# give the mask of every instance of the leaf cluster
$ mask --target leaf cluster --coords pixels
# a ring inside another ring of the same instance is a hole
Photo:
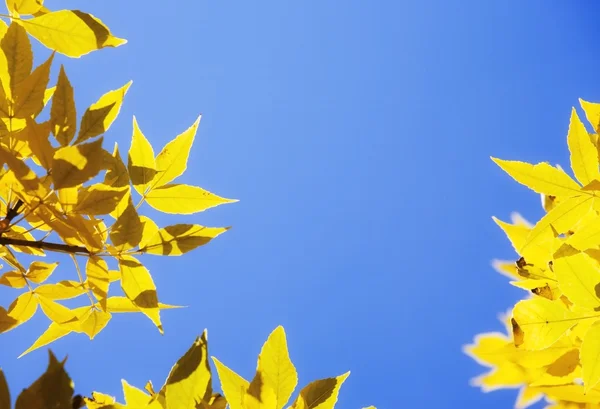
[[[550,402],[547,408],[600,407],[600,143],[598,135],[600,131],[600,105],[580,100],[582,109],[592,128],[590,133],[576,111],[572,109],[567,139],[573,177],[560,167],[544,163],[535,164],[491,158],[496,164],[518,182],[541,195],[545,215],[532,225],[516,213],[510,223],[493,218],[507,236],[519,257],[515,262],[495,261],[496,269],[511,278],[510,284],[526,291],[523,297],[503,319],[506,325],[506,333],[487,333],[478,335],[473,344],[466,346],[465,351],[483,365],[490,367],[490,371],[472,382],[486,391],[501,388],[521,388],[516,407],[523,408],[544,397]]]
[[[152,276],[139,257],[146,254],[173,256],[181,255],[207,243],[225,231],[227,227],[211,227],[190,223],[159,226],[149,217],[141,213],[143,204],[163,213],[191,215],[222,204],[234,202],[192,185],[177,183],[176,179],[184,173],[200,119],[170,141],[156,155],[134,116],[130,148],[124,161],[117,144],[109,151],[104,148],[103,139],[118,115],[131,82],[103,94],[79,116],[76,109],[75,91],[62,65],[54,86],[48,86],[55,51],[74,58],[101,48],[118,46],[126,42],[113,36],[105,25],[92,15],[72,10],[49,11],[40,0],[7,1],[10,26],[0,19],[0,218],[0,284],[21,292],[8,307],[0,307],[0,333],[12,330],[30,319],[40,309],[52,323],[25,353],[47,344],[72,332],[85,333],[92,339],[106,326],[114,313],[139,312],[147,316],[162,333],[160,310],[173,307],[159,302]],[[40,260],[50,252],[66,253],[74,264],[74,279],[51,281],[60,263]],[[30,35],[54,51],[43,63],[34,68]],[[75,308],[67,307],[62,300],[84,300]],[[119,286],[125,296],[110,295],[115,286]]]
[[[118,403],[114,397],[94,391],[90,397],[74,396],[74,385],[64,368],[65,361],[59,362],[50,351],[49,367],[44,374],[17,397],[15,409],[32,409],[39,408],[68,409],[81,407],[85,404],[90,409],[226,409],[283,409],[290,399],[297,385],[298,377],[294,366],[289,357],[285,332],[282,327],[278,327],[270,334],[259,355],[256,372],[250,383],[212,356],[224,396],[213,389],[211,366],[208,354],[207,330],[201,335],[171,369],[163,386],[157,391],[149,380],[142,391],[122,380],[123,392],[125,403]],[[339,376],[313,381],[300,390],[288,409],[334,409],[342,383],[349,376],[349,372]],[[10,397],[4,376],[0,369],[0,408],[10,408]],[[372,406],[363,409],[376,409]]]

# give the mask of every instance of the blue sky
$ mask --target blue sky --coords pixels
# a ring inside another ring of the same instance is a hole
[[[247,378],[252,376],[259,350],[270,331],[280,324],[286,328],[291,356],[299,372],[300,384],[352,370],[339,398],[338,408],[359,408],[372,404],[379,408],[512,407],[516,391],[484,393],[468,385],[469,379],[485,370],[460,352],[477,332],[503,329],[496,317],[523,295],[489,267],[491,258],[514,258],[510,245],[491,219],[492,214],[506,220],[514,209],[534,220],[542,215],[538,197],[503,174],[488,157],[569,164],[566,140],[570,108],[580,98],[599,102],[597,3],[585,2],[380,1],[224,2],[195,1],[161,2],[47,0],[48,8],[80,8],[102,18],[117,35],[130,40],[125,47],[100,51],[76,61],[59,56],[75,88],[79,112],[105,92],[134,80],[119,119],[106,136],[107,144],[129,148],[132,114],[156,150],[204,114],[186,173],[180,180],[241,201],[193,216],[160,216],[160,225],[189,221],[209,225],[233,225],[233,229],[207,246],[181,258],[143,257],[153,275],[162,301],[190,307],[162,314],[166,334],[162,337],[142,315],[118,315],[93,342],[74,334],[51,345],[57,356],[69,355],[68,369],[79,393],[88,394],[94,389],[121,397],[121,377],[140,387],[150,378],[159,387],[173,364],[205,327],[209,329],[210,353]],[[48,325],[40,313],[30,323],[1,336],[0,361],[14,394],[31,382],[47,364],[44,350],[15,359]],[[17,294],[2,288],[0,300],[5,307]],[[38,63],[48,54],[36,47]]]

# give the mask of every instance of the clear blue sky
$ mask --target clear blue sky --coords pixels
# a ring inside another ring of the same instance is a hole
[[[339,408],[358,408],[372,404],[381,408],[512,408],[516,391],[483,394],[467,382],[484,370],[460,352],[477,332],[502,329],[496,317],[523,295],[489,267],[491,258],[514,258],[510,245],[491,219],[492,214],[505,219],[516,209],[532,220],[542,215],[538,197],[511,180],[489,160],[489,156],[567,164],[566,134],[571,107],[579,97],[600,102],[598,4],[593,2],[381,1],[175,1],[46,1],[49,8],[79,8],[96,14],[129,43],[122,48],[105,50],[75,61],[59,57],[74,84],[80,112],[101,94],[134,79],[120,117],[107,136],[107,143],[129,148],[132,114],[156,149],[190,125],[199,113],[204,114],[184,181],[241,201],[191,217],[159,217],[163,225],[189,220],[208,225],[234,225],[233,229],[211,244],[181,258],[143,257],[155,278],[161,300],[190,307],[162,314],[166,333],[162,337],[142,315],[118,315],[93,342],[74,334],[51,345],[58,357],[69,355],[68,369],[82,395],[95,389],[122,397],[120,378],[140,387],[149,379],[160,387],[171,366],[204,328],[209,328],[210,353],[247,378],[252,376],[260,346],[274,327],[283,323],[301,383],[353,370],[340,395]],[[46,320],[40,313],[31,322],[0,337],[0,359],[14,394],[34,379],[47,364],[44,350],[15,359],[47,326]],[[16,294],[2,288],[0,300],[6,307]]]

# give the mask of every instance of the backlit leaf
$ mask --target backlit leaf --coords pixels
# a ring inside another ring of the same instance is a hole
[[[106,326],[111,318],[111,313],[93,309],[86,319],[81,322],[81,329],[92,339]]]
[[[47,170],[51,170],[55,149],[51,144],[49,140],[50,128],[50,122],[36,123],[33,119],[27,118],[27,128],[22,132],[26,133],[30,148],[32,152],[38,160],[41,166]]]
[[[31,319],[37,310],[38,302],[37,298],[30,292],[27,292],[20,295],[13,301],[9,307],[7,312],[9,317],[17,321],[17,326]]]
[[[58,265],[58,262],[51,263],[47,263],[39,261],[33,261],[29,267],[27,271],[27,279],[32,282],[40,284],[46,280],[52,273]]]
[[[570,154],[571,166],[576,177],[584,186],[595,180],[600,179],[600,174],[597,149],[592,142],[584,125],[579,118],[573,107],[571,114],[568,136],[567,138]]]
[[[580,98],[579,101],[581,106],[585,113],[587,119],[594,129],[597,134],[600,130],[600,104],[596,103],[593,103],[585,101]]]
[[[319,380],[312,382],[302,389],[296,400],[291,407],[291,409],[311,409],[315,408],[322,409],[333,409],[337,400],[339,391],[341,386],[348,376],[349,376],[350,372],[349,372],[334,378],[328,378]]]
[[[158,300],[154,283],[150,274],[146,268],[137,260],[130,256],[123,256],[119,261],[119,265],[121,273],[121,285],[126,297],[147,316],[152,320],[162,335],[163,329],[160,320],[160,311],[158,305]]]
[[[47,299],[54,300],[62,300],[76,297],[85,293],[85,288],[79,283],[75,281],[64,280],[56,283],[43,284],[35,288],[35,293],[42,296]]]
[[[541,163],[534,165],[528,163],[516,161],[510,161],[492,158],[493,161],[518,182],[528,187],[538,193],[554,196],[571,196],[581,194],[580,190],[580,186],[563,171],[552,166],[546,163]]]
[[[116,142],[112,155],[110,155],[110,163],[107,169],[104,180],[104,184],[117,188],[120,187],[130,186],[130,182],[129,175],[126,167],[120,155]]]
[[[133,117],[133,132],[131,145],[128,156],[128,169],[131,181],[135,189],[140,195],[144,194],[149,185],[153,180],[156,174],[156,164],[153,149],[151,145],[141,131],[135,117]]]
[[[152,237],[140,251],[150,254],[176,256],[184,254],[202,245],[206,244],[211,240],[227,230],[229,228],[212,228],[199,225],[183,224],[177,224],[159,229],[157,233]]]
[[[585,337],[581,346],[581,361],[583,374],[584,388],[586,392],[593,388],[600,380],[600,322],[595,322],[586,333]]]
[[[102,145],[103,139],[102,137],[95,141],[85,144],[81,144],[74,146],[66,146],[58,149],[54,155],[52,167],[53,171],[52,175],[55,189],[77,186],[87,181],[97,175],[102,168],[103,162],[103,153]]]
[[[102,183],[98,183],[82,189],[79,193],[78,202],[74,209],[75,212],[90,215],[102,215],[111,213],[117,206],[126,193],[127,192],[126,188],[113,188]]]
[[[216,358],[212,356],[212,359],[215,365],[223,392],[231,409],[245,409],[243,405],[245,394],[249,386],[249,382],[244,379],[236,373],[223,364]]]
[[[10,88],[11,94],[13,94],[17,85],[23,81],[30,75],[33,64],[33,56],[30,42],[26,31],[18,24],[14,22],[9,26],[7,33],[1,39],[0,46],[6,58],[7,67],[6,67],[9,80],[8,84]]]
[[[55,54],[51,54],[49,58],[39,66],[24,80],[16,84],[14,95],[15,101],[13,111],[16,118],[26,118],[31,116],[42,110],[44,105],[44,98],[47,86],[49,80],[50,68]]]
[[[127,207],[125,209],[117,218],[110,233],[110,238],[113,245],[120,251],[124,251],[136,247],[142,238],[143,229],[143,225],[129,194]]]
[[[0,276],[0,284],[3,285],[18,289],[26,286],[27,282],[24,276],[21,272],[15,271],[10,271],[5,273]]]
[[[128,408],[146,408],[152,398],[141,390],[130,385],[124,380],[122,380],[122,384],[125,401]],[[192,408],[192,406],[189,407]]]
[[[75,135],[77,123],[76,108],[74,98],[74,90],[64,70],[64,66],[61,65],[56,90],[54,94],[52,104],[50,116],[50,122],[53,134],[62,147],[69,144]]]
[[[600,294],[596,292],[600,290],[600,273],[595,262],[586,254],[581,252],[566,244],[564,244],[556,253],[554,259],[554,271],[558,280],[559,289],[568,297],[570,301],[581,307],[593,309],[600,306]]]
[[[107,299],[107,310],[112,313],[127,313],[140,312],[140,308],[139,308],[130,300],[127,297],[113,296]],[[179,306],[165,304],[158,302],[158,309],[166,309],[183,308]]]
[[[92,51],[106,47],[116,47],[126,43],[126,40],[114,37],[103,23],[93,15],[76,10],[58,10],[28,20],[16,20],[19,24],[23,25],[27,32],[47,47],[70,57],[79,57]]]
[[[100,303],[103,310],[106,311],[107,307],[106,300],[108,296],[109,285],[110,283],[109,279],[108,266],[105,260],[97,256],[92,256],[88,258],[86,265],[86,274],[88,285]]]
[[[7,383],[5,378],[4,373],[0,367],[0,408],[3,408],[10,409],[11,404],[10,395]]]
[[[43,0],[6,0],[7,7],[11,13],[21,15],[34,14],[41,10],[43,6]]]
[[[77,319],[73,311],[62,305],[50,299],[43,296],[39,296],[38,298],[40,306],[45,315],[53,322],[59,324],[63,324],[71,322],[78,320]]]
[[[235,200],[222,198],[199,187],[181,184],[168,184],[152,190],[146,194],[146,202],[155,209],[165,213],[174,214],[190,214],[203,211],[221,204],[237,202]]]
[[[116,118],[120,110],[124,97],[133,81],[130,81],[122,87],[118,89],[110,91],[105,94],[96,102],[89,107],[84,114],[82,119],[78,136],[75,143],[80,143],[86,140],[105,133],[109,128]]]

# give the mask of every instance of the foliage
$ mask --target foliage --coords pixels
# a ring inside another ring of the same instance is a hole
[[[473,344],[465,347],[465,351],[480,363],[491,368],[489,372],[475,379],[473,383],[485,391],[501,388],[521,388],[516,407],[523,408],[544,397],[550,402],[548,408],[600,408],[600,181],[599,158],[600,105],[580,100],[582,108],[593,129],[590,133],[575,110],[572,110],[567,138],[574,180],[562,168],[545,163],[533,164],[492,158],[494,162],[517,181],[541,195],[545,215],[533,226],[516,214],[511,223],[493,218],[507,236],[519,257],[516,263],[496,261],[494,267],[511,279],[510,284],[525,290],[524,296],[503,319],[507,333],[487,333],[478,335]]]
[[[223,409],[228,405],[232,409],[282,409],[287,403],[295,389],[298,379],[296,371],[289,357],[285,333],[283,327],[278,327],[270,335],[264,345],[258,358],[257,370],[251,383],[244,379],[213,357],[225,396],[214,392],[212,382],[212,375],[208,357],[208,343],[206,330],[195,341],[189,349],[172,368],[163,386],[156,392],[150,380],[145,386],[145,391],[135,387],[122,380],[123,393],[125,404],[117,403],[114,397],[96,392],[90,397],[75,396],[73,383],[64,369],[65,361],[59,362],[50,351],[48,370],[29,387],[21,392],[16,401],[15,409],[33,409],[45,407],[56,409],[68,409],[82,407],[85,403],[89,409]],[[337,400],[340,387],[350,372],[340,376],[314,381],[300,390],[289,409],[333,409]],[[4,375],[0,369],[0,408],[10,408],[10,398]],[[376,409],[372,406],[363,409]]]
[[[140,213],[140,206],[145,203],[157,211],[172,214],[193,214],[218,205],[235,201],[217,196],[199,187],[175,182],[184,172],[200,119],[164,146],[156,156],[134,117],[131,146],[128,152],[126,166],[116,143],[111,153],[103,148],[103,136],[117,117],[131,82],[105,94],[87,108],[78,121],[73,88],[62,65],[55,87],[47,88],[54,54],[32,71],[33,55],[28,33],[50,48],[68,56],[77,57],[99,48],[117,46],[126,42],[113,36],[100,20],[84,12],[65,10],[52,12],[43,7],[40,0],[7,1],[12,23],[8,26],[0,20],[0,214],[6,215],[0,222],[0,259],[6,264],[0,284],[22,291],[7,308],[0,307],[0,332],[9,331],[29,320],[39,308],[51,321],[50,326],[25,353],[47,344],[72,332],[86,333],[91,340],[107,325],[113,313],[140,312],[146,315],[163,333],[159,310],[174,307],[159,302],[151,274],[137,257],[144,254],[178,256],[203,245],[228,229],[193,224],[177,224],[160,227],[150,218]],[[38,260],[49,252],[60,252],[70,254],[77,276],[72,280],[49,282],[59,263]],[[78,297],[84,300],[84,305],[69,309],[59,301]],[[111,296],[110,288],[118,283],[126,296]],[[22,18],[26,14],[34,14],[30,19]]]

